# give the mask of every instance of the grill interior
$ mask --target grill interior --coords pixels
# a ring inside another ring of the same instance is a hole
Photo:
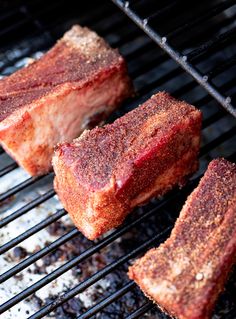
[[[130,215],[122,226],[94,242],[89,241],[75,229],[58,201],[52,186],[53,173],[35,178],[30,177],[0,148],[0,254],[0,284],[0,308],[1,318],[124,318],[169,318],[146,299],[133,282],[129,281],[126,275],[127,268],[134,258],[141,255],[151,247],[156,246],[167,238],[182,206],[187,196],[197,184],[211,159],[221,155],[235,162],[236,126],[234,117],[236,92],[235,83],[236,60],[235,27],[236,1],[209,1],[201,5],[183,1],[172,1],[136,0],[125,2],[104,0],[98,4],[94,1],[76,4],[72,1],[36,1],[3,1],[0,16],[0,74],[5,76],[24,66],[32,58],[38,58],[46,50],[74,23],[85,25],[95,30],[114,47],[118,47],[127,60],[130,74],[134,82],[137,93],[136,97],[124,103],[122,107],[107,120],[112,121],[137,106],[157,91],[166,90],[176,97],[185,100],[201,109],[203,113],[202,145],[200,155],[200,169],[182,190],[176,189],[161,199],[153,200]],[[235,270],[231,275],[227,285],[216,306],[214,318],[236,318],[235,287]]]

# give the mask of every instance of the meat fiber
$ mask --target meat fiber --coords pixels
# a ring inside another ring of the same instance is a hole
[[[88,29],[76,25],[64,35],[50,51],[37,61],[9,76],[0,81],[0,142],[7,152],[28,172],[32,175],[39,175],[48,172],[51,168],[51,160],[54,146],[60,141],[69,141],[78,136],[84,129],[93,127],[105,118],[126,98],[132,94],[132,86],[127,73],[126,63],[116,50],[112,49],[95,33]]]
[[[147,295],[169,314],[180,319],[206,319],[211,318],[211,314],[218,296],[222,290],[230,270],[235,261],[236,253],[236,165],[222,159],[217,159],[210,163],[207,171],[197,187],[188,198],[182,210],[169,239],[157,249],[151,249],[145,256],[138,260],[129,269],[129,277],[135,281]]]
[[[159,93],[147,101],[141,106],[118,119],[112,124],[85,132],[71,143],[65,143],[58,145],[53,160],[53,166],[56,175],[54,185],[61,201],[76,225],[84,235],[90,239],[94,239],[105,232],[121,224],[128,213],[136,206],[144,203],[154,196],[162,195],[176,185],[184,183],[185,178],[196,170],[198,166],[197,158],[200,140],[201,112],[184,102],[177,101],[166,93]]]

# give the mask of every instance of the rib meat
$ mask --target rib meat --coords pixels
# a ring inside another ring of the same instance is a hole
[[[51,160],[54,146],[59,142],[69,141],[78,136],[86,128],[95,126],[111,113],[123,100],[132,94],[132,86],[127,73],[126,63],[116,50],[111,49],[97,34],[88,29],[76,25],[64,35],[50,51],[37,61],[9,76],[0,81],[0,142],[7,152],[27,171],[32,175],[38,175],[48,172],[51,168]]]
[[[112,124],[85,132],[71,143],[65,143],[58,145],[53,160],[53,165],[56,176],[54,185],[63,205],[69,213],[77,227],[90,239],[94,239],[105,232],[121,224],[128,213],[136,206],[142,204],[152,197],[162,195],[175,185],[183,183],[186,176],[194,172],[198,166],[197,155],[199,150],[201,119],[201,113],[193,107],[184,102],[177,101],[164,92],[155,95],[141,106],[118,119]]]
[[[235,261],[236,251],[236,165],[222,159],[217,159],[210,163],[207,171],[197,187],[187,199],[169,239],[157,249],[151,249],[145,256],[138,260],[129,269],[129,277],[135,281],[147,295],[169,314],[180,319],[206,319],[211,318],[211,314],[218,296],[222,290],[232,265]]]

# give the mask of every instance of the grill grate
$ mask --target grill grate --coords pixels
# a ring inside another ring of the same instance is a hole
[[[178,35],[186,36],[186,31],[200,23],[204,23],[205,20],[211,18],[225,10],[230,8],[235,5],[235,1],[226,1],[209,6],[208,10],[205,12],[207,6],[202,6],[204,11],[203,12],[199,12],[193,17],[190,16],[190,20],[183,24],[182,23],[166,34],[162,35],[158,32],[158,28],[155,22],[159,22],[160,17],[169,19],[173,19],[175,17],[168,15],[171,10],[176,10],[176,4],[188,12],[184,6],[192,8],[192,3],[188,4],[183,0],[184,5],[180,3],[182,1],[167,1],[165,5],[160,9],[148,16],[144,16],[136,14],[137,2],[139,6],[139,12],[142,6],[147,7],[146,1],[132,1],[112,0],[141,28],[171,57],[186,71],[220,103],[224,107],[232,114],[236,117],[236,112],[235,108],[231,102],[231,97],[222,94],[214,83],[210,81],[215,72],[224,71],[226,67],[231,67],[235,62],[235,55],[230,58],[230,61],[226,60],[220,68],[211,70],[205,73],[202,72],[193,62],[203,56],[206,56],[212,49],[221,47],[222,43],[225,47],[230,41],[231,45],[235,39],[235,27],[216,35],[212,38],[200,44],[194,49],[185,51],[183,47],[179,50],[170,44],[168,42]],[[152,3],[150,6],[151,12],[155,11],[159,4]]]
[[[202,146],[200,156],[200,170],[182,190],[175,190],[160,200],[155,200],[129,216],[125,224],[94,243],[88,241],[73,227],[67,229],[55,239],[41,247],[9,268],[1,267],[0,284],[6,283],[10,279],[21,275],[23,271],[61,250],[66,245],[81,245],[81,251],[75,253],[58,266],[53,262],[54,266],[53,270],[11,297],[0,306],[0,312],[5,319],[14,318],[9,311],[16,304],[26,301],[44,287],[72,269],[78,270],[78,266],[92,267],[91,273],[84,277],[78,277],[75,283],[50,300],[41,300],[39,310],[21,314],[21,318],[41,318],[48,315],[54,310],[54,318],[138,318],[147,313],[148,317],[168,318],[144,298],[133,282],[129,282],[125,274],[128,264],[134,258],[167,238],[184,200],[198,182],[210,159],[217,156],[223,156],[236,161],[235,142],[236,125],[234,120],[224,109],[235,115],[233,103],[236,94],[235,83],[235,47],[233,43],[234,29],[232,23],[235,12],[235,1],[208,2],[210,7],[199,15],[196,7],[196,16],[188,20],[185,16],[189,9],[182,10],[183,1],[173,1],[135,0],[127,2],[115,1],[148,35],[146,35],[109,1],[105,1],[97,8],[95,1],[76,6],[72,1],[51,1],[46,7],[44,1],[25,2],[17,1],[1,11],[0,20],[2,46],[0,68],[2,75],[6,75],[25,65],[29,56],[36,57],[45,50],[71,25],[76,22],[91,27],[104,37],[114,47],[118,46],[128,62],[131,75],[138,93],[135,98],[125,103],[122,108],[109,119],[111,121],[132,109],[156,91],[165,89],[175,96],[186,100],[200,108],[204,113]],[[28,177],[0,148],[0,186],[7,181],[9,186],[0,194],[0,226],[2,231],[28,214],[37,211],[39,205],[48,207],[51,200],[57,201],[52,186],[53,173],[35,178]],[[66,215],[65,211],[54,204],[52,213],[25,231],[1,244],[0,253],[6,258],[12,255],[13,248],[22,245],[33,236],[60,223]],[[219,318],[235,319],[236,305],[233,300],[233,287],[234,272],[225,292],[220,299],[216,311]],[[109,276],[110,287],[97,296],[92,305],[82,306],[77,296]],[[164,21],[167,17],[174,22],[158,29],[158,23]],[[9,183],[19,172],[21,181]],[[29,196],[32,191],[35,197],[22,202],[22,198]],[[192,35],[188,29],[198,26]],[[160,50],[151,39],[160,44]],[[206,32],[205,24],[211,22]],[[105,262],[101,262],[99,258],[105,258]],[[179,16],[178,22],[174,16]],[[173,40],[173,46],[168,43]],[[231,101],[227,98],[230,93]],[[70,306],[73,299],[75,304]]]

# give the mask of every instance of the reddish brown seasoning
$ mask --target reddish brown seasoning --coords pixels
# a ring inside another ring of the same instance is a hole
[[[53,91],[57,87],[66,83],[70,83],[77,89],[98,76],[100,72],[110,72],[111,69],[117,67],[117,61],[124,62],[117,50],[109,48],[104,40],[96,36],[89,29],[76,26],[72,29],[75,37],[70,36],[65,36],[49,51],[39,60],[5,78],[0,81],[0,121],[2,121],[16,109],[21,107],[43,97]],[[77,36],[79,39],[79,48],[73,45],[73,41],[78,41]],[[88,43],[82,47],[81,43]],[[83,42],[79,37],[84,37]]]
[[[116,50],[110,48],[97,34],[86,28],[75,26],[66,33],[61,40],[39,60],[5,78],[0,81],[0,141],[8,152],[32,175],[43,174],[51,168],[51,158],[54,146],[60,141],[70,141],[79,135],[86,125],[96,125],[109,115],[111,111],[133,92],[131,83],[128,77],[126,63]],[[24,151],[19,150],[21,145]],[[22,137],[18,141],[18,136]]]
[[[181,212],[169,239],[157,249],[152,249],[143,257],[135,262],[129,269],[129,277],[134,280],[140,286],[144,293],[170,314],[177,318],[184,319],[210,319],[216,301],[219,294],[222,290],[231,268],[235,261],[236,249],[236,165],[222,159],[218,159],[211,162],[204,176],[197,187],[188,198]]]
[[[75,223],[86,236],[93,239],[110,229],[119,225],[132,208],[146,201],[151,197],[161,195],[177,184],[183,183],[186,176],[194,172],[198,166],[197,157],[200,139],[201,113],[193,107],[184,102],[178,101],[163,92],[155,95],[141,106],[117,120],[112,124],[84,132],[82,136],[71,143],[65,143],[58,146],[53,159],[53,164],[56,175],[55,186],[58,194],[64,206],[71,215]]]

